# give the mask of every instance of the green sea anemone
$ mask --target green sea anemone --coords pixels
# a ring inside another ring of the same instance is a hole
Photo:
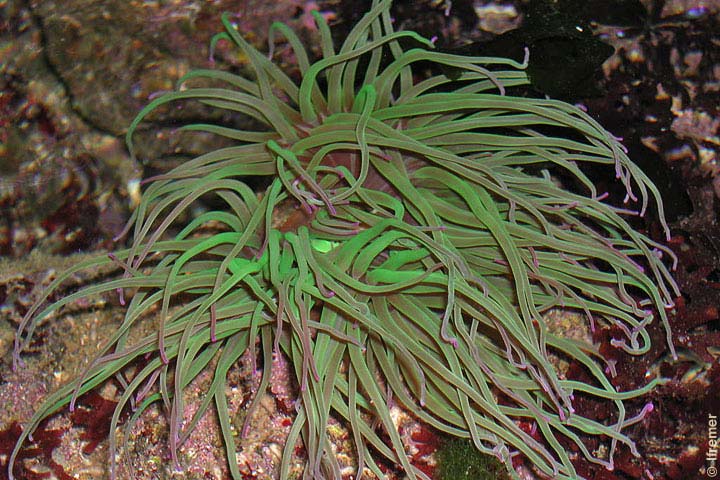
[[[228,370],[248,348],[263,360],[260,393],[269,386],[273,352],[288,356],[299,384],[297,411],[280,466],[280,478],[288,478],[289,460],[299,438],[308,452],[304,478],[342,478],[326,429],[330,415],[348,425],[356,448],[358,478],[366,467],[382,479],[378,455],[399,464],[411,479],[428,477],[411,463],[389,412],[392,402],[441,432],[470,439],[478,450],[498,456],[513,474],[512,457],[519,452],[540,471],[555,478],[578,478],[561,438],[575,445],[577,454],[609,468],[618,442],[638,451],[623,431],[649,411],[628,417],[623,402],[651,390],[659,379],[638,390],[618,392],[608,380],[613,370],[590,341],[560,336],[548,328],[543,313],[555,308],[579,314],[591,330],[601,323],[624,333],[613,345],[638,356],[651,348],[646,326],[659,314],[672,347],[665,309],[679,293],[663,260],[673,253],[629,226],[626,215],[643,214],[651,199],[663,217],[658,191],[626,154],[620,143],[579,108],[555,100],[512,97],[505,90],[528,83],[522,64],[508,59],[460,56],[434,51],[433,42],[411,31],[393,31],[389,0],[377,0],[336,50],[327,23],[316,13],[322,57],[312,64],[297,35],[283,24],[271,25],[270,51],[280,39],[293,50],[299,73],[295,79],[250,45],[224,15],[225,31],[213,37],[211,49],[220,41],[233,43],[250,64],[249,78],[214,69],[193,71],[180,80],[177,90],[152,100],[133,121],[126,136],[131,153],[135,128],[154,110],[170,102],[191,101],[250,119],[247,130],[212,124],[188,124],[183,130],[208,132],[234,140],[237,144],[211,151],[152,179],[130,221],[132,247],[82,264],[59,276],[22,322],[16,337],[15,363],[30,341],[39,320],[82,296],[127,289],[134,291],[123,323],[78,380],[49,396],[28,424],[10,460],[10,471],[22,444],[44,418],[115,376],[124,384],[110,429],[111,472],[115,473],[116,427],[131,400],[137,407],[125,426],[127,430],[152,402],[164,402],[169,416],[172,457],[210,405],[217,410],[232,477],[241,479],[224,387]],[[626,200],[639,203],[639,213],[607,203],[584,172],[584,165],[608,166],[627,190]],[[87,287],[43,308],[44,300],[76,271],[111,264],[123,268],[115,278]],[[189,422],[183,424],[183,389],[209,365],[215,377],[202,404]],[[615,416],[603,423],[584,417],[572,409],[575,396],[588,396],[614,407]],[[549,358],[553,355],[582,365],[592,380],[586,383],[564,378]],[[159,305],[158,333],[131,343],[139,318]],[[179,217],[201,196],[224,206],[200,214],[170,234]],[[609,454],[601,459],[583,444],[590,435],[607,442]],[[536,435],[520,427],[530,423]],[[200,80],[211,87],[191,87]]]

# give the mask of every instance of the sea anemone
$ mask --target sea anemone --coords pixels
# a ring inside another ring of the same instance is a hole
[[[41,420],[115,376],[123,386],[110,428],[111,474],[115,473],[116,427],[129,402],[136,406],[126,430],[153,401],[165,403],[169,416],[172,459],[201,416],[215,403],[233,479],[241,479],[224,387],[228,370],[248,349],[262,360],[262,378],[256,400],[269,386],[273,353],[287,355],[299,386],[296,415],[284,452],[279,478],[287,479],[291,454],[300,438],[307,452],[305,478],[342,478],[326,427],[331,415],[348,426],[356,450],[358,479],[366,467],[382,479],[378,455],[401,465],[410,479],[429,477],[411,464],[389,410],[394,403],[441,432],[470,439],[478,450],[498,456],[514,474],[512,458],[519,452],[540,471],[555,478],[578,478],[566,445],[573,444],[577,455],[611,468],[617,443],[637,449],[623,431],[650,410],[628,417],[623,402],[651,390],[659,379],[638,390],[620,392],[609,382],[614,370],[591,341],[565,337],[549,329],[543,314],[552,308],[577,313],[591,331],[606,324],[625,334],[611,345],[638,356],[651,348],[646,326],[659,315],[672,346],[665,310],[679,292],[663,260],[674,257],[667,248],[633,229],[625,217],[644,213],[652,199],[668,235],[657,190],[639,168],[628,159],[622,145],[583,111],[560,101],[510,96],[505,90],[528,83],[523,64],[508,59],[452,55],[435,51],[433,42],[411,31],[393,31],[389,0],[376,0],[336,51],[327,22],[315,13],[322,56],[312,64],[297,35],[284,24],[271,25],[269,57],[260,53],[237,32],[228,15],[223,16],[224,32],[213,37],[211,51],[220,41],[234,43],[252,71],[246,77],[215,69],[195,70],[180,80],[177,90],[153,99],[130,125],[126,140],[132,154],[135,128],[156,109],[170,102],[192,101],[248,119],[249,130],[218,124],[190,124],[182,129],[209,132],[237,142],[207,153],[151,179],[127,228],[133,234],[130,248],[76,266],[58,278],[22,320],[15,342],[16,367],[40,319],[81,297],[102,292],[133,291],[123,323],[79,378],[48,397],[25,428],[10,461],[9,474],[20,447]],[[78,270],[113,264],[122,268],[117,276],[69,295],[43,308],[46,298]],[[610,167],[639,211],[610,204],[585,173],[585,165]],[[215,373],[207,395],[190,421],[183,424],[183,389],[207,366]],[[615,416],[603,423],[574,412],[573,400],[584,395],[614,406]],[[272,51],[280,36],[295,55],[298,75],[288,74],[272,62]],[[158,333],[130,343],[140,317],[159,305]],[[565,379],[550,357],[568,359],[585,369],[589,382]],[[201,196],[214,206],[178,227],[179,219]],[[583,441],[597,435],[609,444],[607,457],[591,453]],[[533,436],[519,424],[532,424]]]

